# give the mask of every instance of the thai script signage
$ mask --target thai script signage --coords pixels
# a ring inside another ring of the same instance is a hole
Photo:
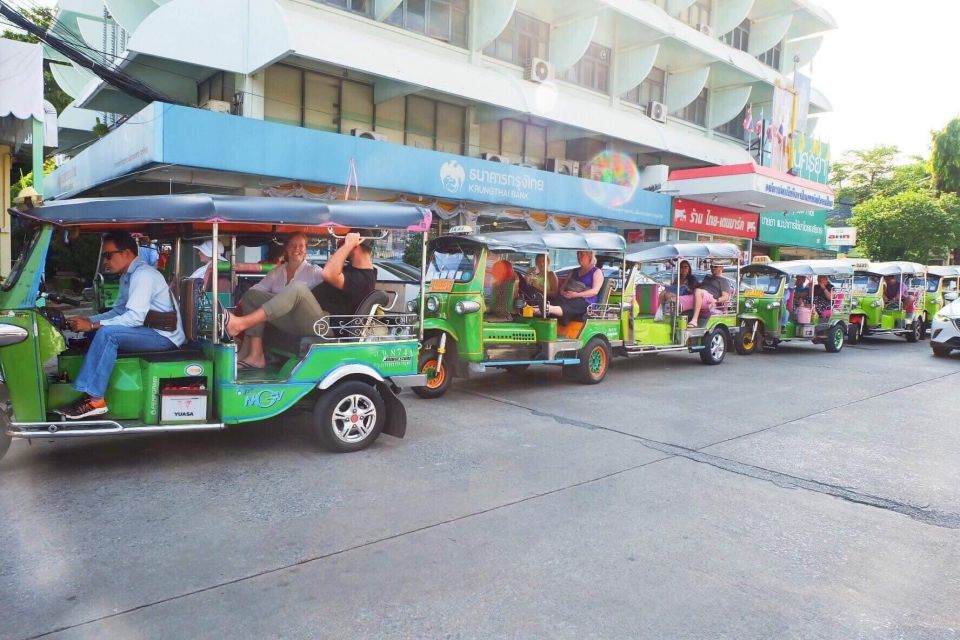
[[[673,227],[680,229],[707,232],[723,235],[748,238],[757,238],[759,214],[750,212],[696,202],[684,199],[678,198],[674,200]]]

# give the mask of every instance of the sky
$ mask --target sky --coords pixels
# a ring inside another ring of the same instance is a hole
[[[830,144],[833,161],[841,159],[844,150],[869,148],[877,144],[891,144],[899,147],[904,157],[915,154],[928,157],[931,145],[930,132],[944,127],[951,118],[960,115],[960,80],[955,71],[955,52],[960,39],[960,0],[813,0],[835,17],[839,29],[828,34],[812,65],[813,84],[832,102],[833,113],[823,116],[814,133]]]

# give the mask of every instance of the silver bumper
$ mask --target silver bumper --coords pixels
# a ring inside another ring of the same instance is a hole
[[[196,431],[221,430],[226,426],[222,423],[147,425],[140,423],[129,423],[125,425],[111,420],[82,420],[76,421],[13,422],[5,434],[13,438],[32,439],[45,439],[98,436],[134,433],[150,433]]]
[[[411,374],[409,375],[393,376],[389,377],[389,381],[401,388],[421,387],[427,384],[427,374]]]

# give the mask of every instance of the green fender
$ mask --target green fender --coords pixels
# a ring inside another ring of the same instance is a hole
[[[460,343],[460,337],[457,331],[449,321],[438,318],[425,318],[423,325],[424,336],[430,333],[444,332],[450,335],[456,342]]]

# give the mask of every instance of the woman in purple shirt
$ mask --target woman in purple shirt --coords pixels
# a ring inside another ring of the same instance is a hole
[[[549,298],[548,315],[559,318],[560,324],[565,324],[573,320],[578,320],[582,319],[590,305],[596,303],[598,294],[603,284],[603,275],[600,269],[596,267],[596,259],[593,251],[578,251],[576,256],[580,267],[571,273],[560,288],[559,294]]]

